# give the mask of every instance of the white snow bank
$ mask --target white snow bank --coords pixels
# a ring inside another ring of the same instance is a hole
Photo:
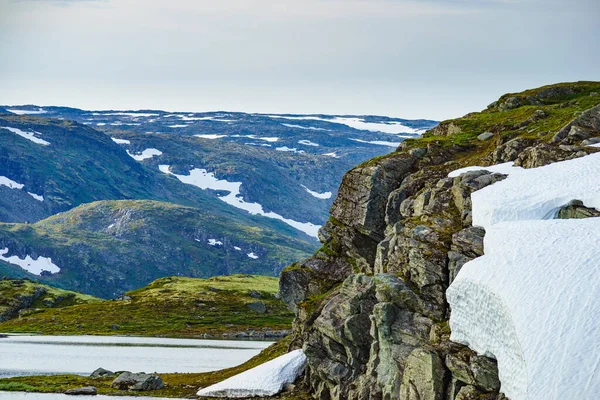
[[[198,187],[204,190],[209,189],[230,192],[224,196],[219,196],[219,199],[237,208],[244,210],[253,215],[259,215],[279,220],[313,237],[318,237],[319,226],[308,222],[304,223],[285,218],[277,213],[271,212],[265,212],[261,204],[245,202],[240,195],[240,188],[243,182],[230,182],[226,180],[220,180],[215,177],[213,173],[209,173],[204,169],[195,168],[189,171],[189,175],[180,175],[172,173],[169,165],[159,165],[159,170],[164,173],[173,175],[182,182],[188,184]]]
[[[211,134],[196,134],[195,137],[197,137],[205,139],[211,139],[211,140],[227,137],[227,135]]]
[[[579,200],[589,207],[600,209],[600,152],[583,157],[551,164],[539,168],[529,169],[512,168],[508,178],[475,192],[471,196],[473,208],[473,225],[487,229],[494,224],[502,221],[535,220],[553,218],[560,207],[564,206],[573,200]]]
[[[6,257],[4,256],[9,252],[9,248],[5,248],[0,251],[0,260],[4,261],[11,264],[16,265],[35,275],[41,275],[42,271],[47,271],[51,273],[56,273],[60,272],[60,268],[52,262],[51,258],[44,257],[40,256],[36,259],[34,259],[28,255],[24,259],[20,259],[17,255]]]
[[[223,242],[215,239],[208,239],[208,244],[212,246],[222,246],[223,244]]]
[[[130,143],[130,141],[125,139],[120,139],[111,137],[111,138],[115,143],[120,144],[125,144],[129,145]]]
[[[446,293],[452,310],[450,323],[453,341],[467,345],[479,353],[495,357],[498,361],[501,390],[509,398],[517,400],[566,399],[596,399],[600,389],[600,320],[598,316],[598,301],[600,294],[600,218],[576,220],[523,221],[501,223],[487,227],[484,241],[485,255],[465,264]],[[534,185],[527,192],[544,192],[549,188],[543,184],[541,188]],[[594,158],[597,166],[595,175],[600,175],[598,159]],[[600,193],[600,187],[596,184],[595,191]],[[510,203],[510,196],[503,200]],[[578,176],[572,182],[584,177]],[[553,181],[560,186],[561,181]]]
[[[304,371],[306,361],[306,357],[301,349],[299,349],[279,357],[213,385],[198,391],[197,396],[216,397],[226,397],[235,398],[261,396],[272,396],[282,391],[285,385],[293,383]]]
[[[248,253],[247,256],[252,259],[258,259],[259,257],[252,252],[250,253]]]
[[[311,190],[304,185],[301,185],[306,191],[314,197],[321,199],[327,199],[331,198],[332,194],[332,192],[327,192],[321,193],[314,191]]]
[[[41,133],[37,132],[25,132],[17,128],[7,127],[0,127],[1,128],[8,130],[24,138],[37,144],[48,146],[46,145],[50,145],[50,143],[46,141],[35,136],[37,133],[37,135],[41,135]]]
[[[308,141],[310,140],[306,140],[302,139],[304,140],[299,140],[298,143],[301,144],[309,146],[319,147],[319,144],[314,142]]]
[[[26,115],[31,114],[29,115],[42,114],[47,113],[47,111],[42,108],[37,109],[39,110],[32,110],[12,109],[8,109],[6,110],[10,112],[19,115]]]
[[[22,189],[24,186],[24,184],[21,184],[8,178],[4,176],[0,176],[0,186],[5,186],[11,189]]]
[[[151,158],[155,156],[159,156],[163,154],[160,150],[154,148],[144,149],[141,153],[136,154],[132,153],[127,150],[127,154],[133,158],[138,161],[140,161]]]
[[[523,168],[514,166],[514,162],[508,162],[506,163],[498,164],[486,167],[476,166],[470,166],[455,170],[449,173],[448,177],[454,178],[468,172],[479,171],[485,170],[494,173],[506,174],[507,175],[512,173],[518,170],[522,170]]]

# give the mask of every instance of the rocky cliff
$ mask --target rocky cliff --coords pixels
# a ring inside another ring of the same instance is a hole
[[[304,380],[307,389],[316,399],[374,399],[441,400],[503,399],[495,360],[476,354],[464,346],[451,342],[448,321],[450,312],[445,295],[446,289],[466,262],[482,255],[485,230],[471,224],[471,193],[506,177],[480,169],[449,179],[449,172],[470,165],[488,166],[508,162],[527,168],[539,167],[553,162],[584,156],[599,149],[592,144],[600,143],[600,82],[578,82],[548,86],[502,97],[483,111],[442,123],[419,139],[405,141],[395,153],[366,162],[346,173],[331,211],[331,217],[320,232],[322,247],[313,257],[287,268],[281,275],[280,290],[283,299],[296,314],[293,347],[303,347],[309,360]],[[597,216],[599,212],[574,203],[559,212],[559,218],[577,218]]]

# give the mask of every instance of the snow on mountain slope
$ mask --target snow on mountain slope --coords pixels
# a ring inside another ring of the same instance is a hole
[[[497,359],[502,392],[512,400],[573,399],[593,399],[600,390],[600,342],[597,300],[600,296],[600,218],[573,220],[552,220],[558,209],[574,200],[581,200],[587,207],[600,208],[600,152],[577,159],[564,161],[533,169],[514,168],[504,165],[498,169],[509,174],[508,178],[473,193],[473,225],[485,227],[484,255],[464,265],[446,293],[452,311],[450,319],[451,340],[467,345],[477,352]]]

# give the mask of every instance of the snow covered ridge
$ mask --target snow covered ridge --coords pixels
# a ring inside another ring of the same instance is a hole
[[[38,108],[38,110],[32,110],[14,109],[10,109],[10,108],[6,110],[17,115],[30,115],[43,114],[48,112],[42,108]]]
[[[571,399],[595,399],[600,391],[600,365],[597,351],[600,347],[600,321],[597,317],[600,294],[600,218],[565,220],[552,220],[559,209],[574,200],[581,200],[587,207],[600,208],[600,152],[583,157],[531,169],[516,168],[506,164],[481,169],[509,174],[507,178],[472,193],[473,225],[485,227],[484,255],[465,264],[446,292],[451,309],[451,340],[467,345],[477,352],[497,359],[502,392],[514,400]]]
[[[403,125],[402,122],[395,121],[383,122],[365,122],[365,120],[361,118],[349,117],[342,117],[324,118],[313,116],[295,116],[273,115],[268,115],[268,117],[292,120],[307,120],[320,121],[346,125],[354,129],[375,132],[380,132],[392,134],[407,133],[419,135],[425,132],[425,129],[416,129]],[[307,127],[296,125],[288,125],[285,126],[303,129],[312,129],[317,130],[318,128]]]
[[[41,133],[37,132],[26,132],[21,130],[17,128],[7,127],[0,127],[0,128],[8,130],[15,134],[16,134],[34,143],[46,146],[51,144],[50,143],[40,138],[36,137],[36,135],[41,135]]]
[[[484,239],[485,255],[465,264],[446,293],[452,309],[450,322],[453,341],[465,344],[477,352],[495,357],[498,361],[501,390],[508,398],[516,400],[575,399],[596,399],[600,389],[599,349],[600,345],[600,322],[598,318],[598,300],[600,296],[600,217],[578,220],[524,221],[495,224],[488,229]]]
[[[306,357],[301,349],[299,349],[279,357],[213,385],[198,391],[197,396],[239,398],[261,396],[272,396],[282,391],[286,385],[291,384],[303,373],[306,361]]]
[[[245,202],[240,195],[240,188],[243,182],[230,182],[226,180],[220,180],[215,177],[213,173],[209,173],[204,169],[195,168],[190,171],[189,175],[180,175],[172,173],[169,165],[159,165],[159,170],[164,173],[172,175],[184,183],[196,186],[204,190],[209,189],[230,192],[224,196],[219,196],[219,199],[237,208],[244,210],[253,215],[259,215],[279,220],[313,237],[318,237],[319,226],[308,222],[304,223],[285,218],[277,213],[271,212],[265,212],[261,204]],[[249,255],[250,258],[254,258]]]
[[[52,262],[51,258],[39,256],[37,259],[33,259],[30,255],[27,255],[24,260],[15,255],[8,257],[5,256],[9,251],[8,247],[0,250],[0,260],[4,261],[11,264],[16,265],[29,272],[36,275],[40,276],[43,270],[52,273],[56,273],[60,272],[60,268]]]

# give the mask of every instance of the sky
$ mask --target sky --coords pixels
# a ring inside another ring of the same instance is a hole
[[[600,0],[585,0],[209,0],[0,0],[0,104],[64,105],[86,109],[158,109],[174,111],[236,111],[274,113],[372,114],[406,118],[448,119],[483,109],[502,94],[563,81],[600,80]]]

